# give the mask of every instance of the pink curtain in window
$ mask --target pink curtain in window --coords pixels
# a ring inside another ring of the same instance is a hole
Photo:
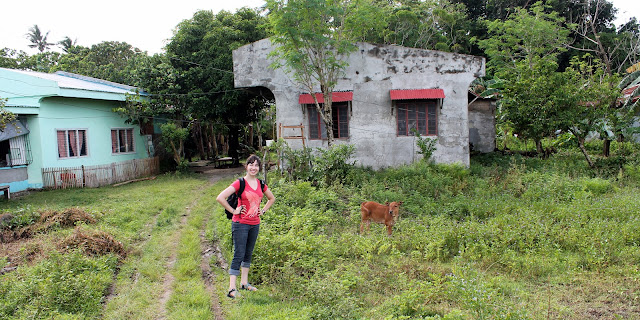
[[[62,158],[68,157],[67,141],[65,131],[57,131],[57,140],[59,153],[59,157]]]
[[[135,151],[134,148],[133,133],[133,129],[128,129],[126,130],[127,136],[127,151],[129,152],[133,152]]]
[[[86,130],[78,130],[78,136],[80,149],[79,152],[80,153],[79,156],[85,156],[87,155],[86,140]]]
[[[72,130],[68,131],[70,149],[73,156],[78,156],[78,152],[77,147],[78,143],[77,142],[76,132],[75,130]]]
[[[112,148],[112,153],[114,153],[118,152],[118,141],[117,130],[111,130]]]

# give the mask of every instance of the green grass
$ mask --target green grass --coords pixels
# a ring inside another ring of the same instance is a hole
[[[302,319],[575,319],[583,319],[599,313],[608,318],[639,318],[640,282],[640,233],[638,181],[633,181],[634,170],[590,170],[576,153],[557,154],[548,160],[515,156],[489,155],[474,159],[470,169],[455,166],[418,164],[375,172],[367,169],[351,169],[345,184],[317,188],[306,182],[292,182],[272,176],[269,183],[278,201],[264,218],[252,268],[254,281],[268,290],[233,303],[228,311],[232,319],[244,319],[243,314],[252,314],[256,318],[270,318],[269,312],[283,310]],[[390,238],[381,225],[373,225],[369,234],[359,235],[359,203],[365,199],[380,202],[402,200],[401,217]],[[218,226],[218,234],[225,234],[228,227],[223,220]],[[230,242],[224,246],[230,252]]]
[[[259,288],[259,292],[241,292],[236,300],[225,298],[229,275],[210,261],[216,295],[226,319],[584,319],[597,315],[609,319],[640,319],[640,218],[640,178],[637,159],[631,158],[591,170],[577,152],[568,150],[544,159],[494,154],[474,157],[470,168],[451,165],[418,164],[377,171],[361,168],[350,169],[345,183],[325,186],[270,175],[268,184],[276,196],[276,204],[264,215],[252,266],[250,281]],[[171,319],[212,319],[212,300],[201,278],[200,234],[219,243],[228,262],[232,256],[230,224],[214,197],[233,180],[221,181],[212,186],[192,176],[169,175],[150,181],[108,188],[40,192],[1,204],[0,209],[16,214],[15,226],[29,224],[38,211],[79,206],[97,218],[97,224],[83,226],[107,232],[123,243],[130,254],[120,262],[116,256],[85,257],[78,252],[43,254],[43,248],[56,249],[55,242],[71,234],[73,229],[56,229],[38,236],[23,249],[26,257],[32,252],[42,255],[32,263],[0,277],[0,318],[15,319],[40,318],[91,319],[151,319],[161,310],[160,296],[168,272],[174,279],[164,315]],[[383,227],[374,223],[366,235],[359,235],[361,201],[403,201],[400,218],[390,238]],[[177,258],[169,269],[170,257]]]
[[[179,218],[201,189],[206,185],[204,181],[181,175],[164,175],[153,181],[147,181],[115,187],[42,191],[0,205],[3,211],[26,216],[42,210],[59,210],[70,207],[79,207],[92,214],[98,223],[84,226],[107,232],[123,244],[129,253],[125,260],[117,263],[117,256],[87,257],[76,254],[56,254],[52,256],[38,248],[31,249],[41,255],[34,266],[23,265],[14,272],[0,276],[0,300],[3,307],[0,315],[3,319],[46,318],[60,317],[86,319],[150,319],[157,315],[158,297],[156,293],[161,291],[170,249],[176,236]],[[55,243],[60,242],[72,229],[56,229],[48,233],[36,235],[29,246],[34,247],[49,243],[47,249],[55,250]],[[115,293],[108,301],[104,300],[110,289]],[[58,262],[74,259],[72,264]],[[90,265],[76,271],[78,265]],[[51,275],[60,273],[60,277],[56,278]],[[183,196],[192,192],[194,196]]]
[[[175,278],[173,286],[173,293],[170,298],[167,306],[169,319],[211,319],[211,298],[202,281],[201,256],[201,244],[200,233],[204,223],[204,217],[212,212],[209,204],[201,199],[207,196],[201,191],[198,196],[198,201],[196,207],[191,207],[187,222],[180,231],[180,236],[177,255],[177,260],[172,271],[171,271]]]

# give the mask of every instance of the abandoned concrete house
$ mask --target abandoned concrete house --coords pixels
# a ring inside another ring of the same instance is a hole
[[[433,154],[433,160],[437,163],[458,163],[469,167],[471,142],[475,151],[493,151],[495,144],[495,104],[469,107],[468,89],[471,82],[485,73],[485,58],[475,56],[387,45],[383,46],[366,43],[357,43],[358,49],[346,57],[348,64],[343,78],[338,82],[333,97],[334,136],[336,143],[348,143],[355,146],[354,160],[359,165],[376,169],[411,163],[421,158],[412,127],[423,136],[437,139],[436,149]],[[268,55],[274,47],[268,38],[237,48],[233,53],[235,86],[241,88],[268,88],[275,98],[278,138],[300,138],[286,140],[292,148],[298,149],[304,146],[314,148],[327,147],[326,131],[313,103],[312,97],[283,70],[270,68],[272,60]],[[487,103],[478,98],[478,103]]]

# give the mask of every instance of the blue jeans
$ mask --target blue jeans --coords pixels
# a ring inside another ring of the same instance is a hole
[[[240,275],[240,267],[249,268],[251,263],[252,255],[259,232],[259,225],[249,225],[236,222],[232,222],[232,235],[234,247],[234,256],[229,271],[229,275]]]

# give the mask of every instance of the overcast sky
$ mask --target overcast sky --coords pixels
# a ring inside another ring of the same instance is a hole
[[[76,41],[78,45],[89,46],[105,41],[115,41],[126,42],[150,54],[161,52],[167,40],[172,36],[174,27],[183,20],[191,18],[197,10],[211,10],[215,13],[224,10],[233,12],[242,7],[258,7],[264,4],[265,0],[191,0],[171,1],[115,0],[100,2],[81,0],[0,0],[0,48],[6,47],[34,54],[38,50],[27,47],[30,43],[26,36],[30,27],[36,23],[44,34],[49,30],[48,42],[58,42],[67,36]],[[619,9],[617,24],[628,21],[629,17],[634,16],[640,18],[640,0],[613,0],[614,6]]]
[[[43,34],[49,31],[48,42],[58,42],[67,36],[73,40],[77,40],[77,45],[88,46],[105,41],[113,41],[126,42],[150,54],[161,52],[167,41],[173,34],[173,30],[180,21],[192,18],[194,13],[199,10],[211,10],[215,13],[224,10],[233,12],[242,7],[258,7],[264,4],[265,0],[183,0],[177,1],[119,0],[103,1],[71,0],[0,0],[0,49],[5,47],[24,51],[30,54],[37,53],[37,49],[28,48],[30,42],[25,36],[33,25],[37,24]]]

